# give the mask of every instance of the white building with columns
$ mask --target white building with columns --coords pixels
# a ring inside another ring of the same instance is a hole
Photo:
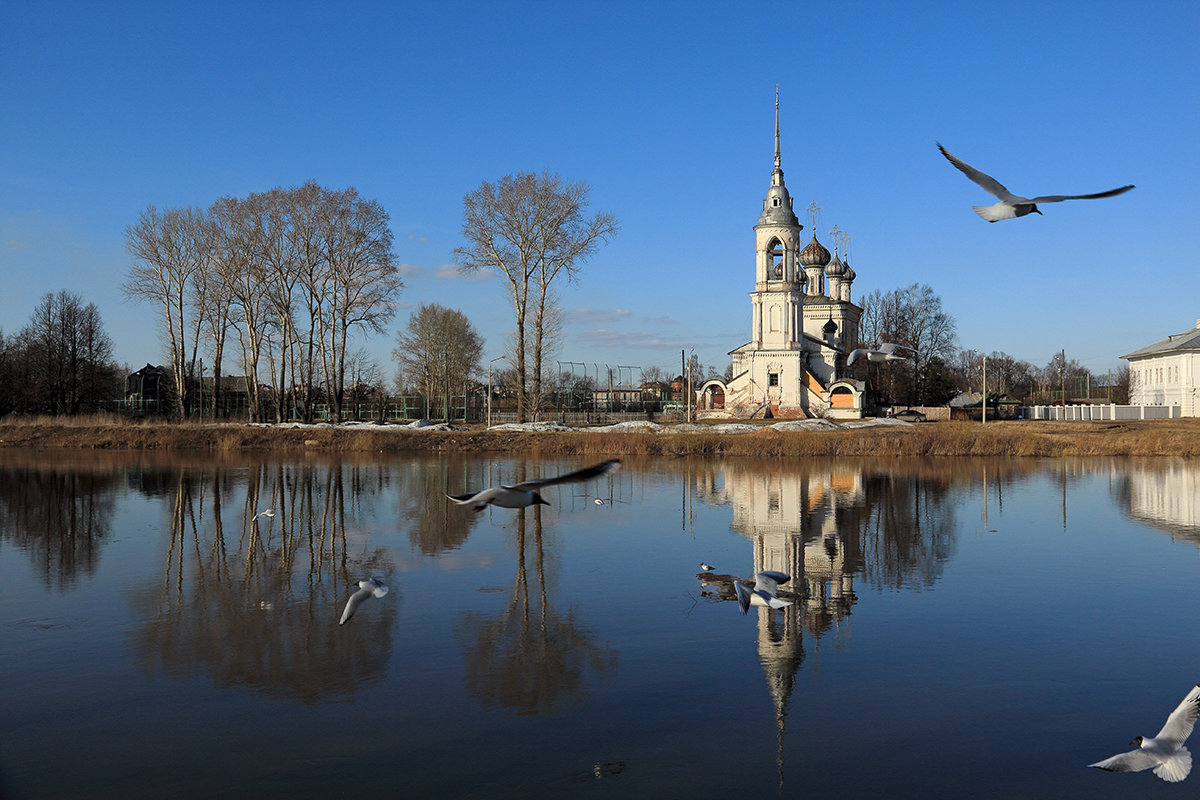
[[[732,379],[712,379],[698,388],[698,406],[703,416],[750,417],[754,416],[805,417],[819,414],[844,418],[862,417],[863,384],[847,376],[844,357],[856,346],[862,309],[851,301],[851,287],[856,275],[845,257],[830,253],[818,240],[814,231],[808,244],[801,245],[802,226],[796,216],[781,165],[778,103],[776,99],[774,169],[755,231],[756,248],[754,289],[751,293],[751,341],[731,351]]]
[[[1196,400],[1200,386],[1200,318],[1195,327],[1122,356],[1130,365],[1130,404],[1152,406],[1179,406],[1181,415],[1185,417],[1200,416],[1200,403]]]

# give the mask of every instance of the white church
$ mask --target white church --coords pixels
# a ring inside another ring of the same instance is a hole
[[[845,257],[831,253],[818,242],[815,231],[807,244],[801,247],[801,225],[796,216],[781,166],[778,103],[776,98],[774,167],[761,214],[754,228],[756,240],[755,285],[750,295],[752,308],[751,341],[731,351],[732,378],[712,378],[697,389],[697,405],[700,416],[741,418],[760,417],[804,418],[819,415],[840,418],[862,417],[864,384],[851,378],[845,365],[846,355],[857,345],[862,309],[851,301],[851,287],[856,275]]]

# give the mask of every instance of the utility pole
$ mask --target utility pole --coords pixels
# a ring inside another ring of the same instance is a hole
[[[1061,386],[1062,402],[1064,409],[1064,415],[1065,413],[1066,400],[1065,383],[1066,362],[1065,357],[1065,347],[1061,352]]]

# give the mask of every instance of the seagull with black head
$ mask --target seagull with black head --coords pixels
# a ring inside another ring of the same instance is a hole
[[[489,505],[517,509],[539,504],[550,505],[541,495],[538,490],[552,485],[590,480],[613,471],[619,467],[619,460],[613,459],[602,463],[553,477],[531,480],[511,485],[503,485],[457,495],[445,495],[458,505],[470,505],[476,511],[481,511]]]
[[[1135,188],[1132,184],[1099,193],[1080,195],[1051,195],[1028,198],[1014,195],[1004,186],[990,176],[975,168],[948,152],[939,142],[937,146],[946,159],[973,181],[985,190],[998,198],[999,202],[991,206],[973,206],[973,210],[986,221],[993,222],[1025,216],[1033,213],[1042,214],[1036,204],[1078,199],[1096,199],[1110,197],[1121,194]]]

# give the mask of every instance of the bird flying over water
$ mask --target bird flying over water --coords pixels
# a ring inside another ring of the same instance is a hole
[[[701,570],[705,572],[710,572],[714,570],[714,567],[704,562],[701,562],[700,565]]]
[[[261,517],[265,517],[272,518],[276,515],[273,509],[266,509],[256,514],[252,519],[252,521],[256,520]]]
[[[389,592],[388,588],[380,578],[376,577],[368,580],[362,580],[358,582],[359,589],[350,596],[342,614],[339,625],[344,625],[354,614],[361,604],[372,597],[383,597]]]
[[[522,508],[538,504],[550,505],[539,493],[537,489],[556,484],[586,481],[612,471],[619,467],[619,460],[615,459],[554,477],[525,481],[518,484],[487,488],[479,491],[456,495],[445,495],[459,505],[470,505],[477,511],[482,511],[488,504],[508,508]]]
[[[737,596],[739,607],[742,613],[746,614],[751,605],[760,606],[767,606],[773,609],[777,609],[792,605],[791,601],[782,600],[777,597],[778,584],[787,583],[790,579],[789,575],[773,571],[761,571],[756,574],[756,583],[752,589],[748,583],[738,580],[734,580],[734,586]]]
[[[995,179],[967,164],[947,151],[939,142],[937,147],[947,159],[970,179],[1001,201],[991,206],[973,206],[974,211],[982,218],[990,222],[1019,217],[1034,213],[1042,214],[1036,204],[1078,199],[1096,199],[1114,196],[1135,188],[1132,184],[1101,193],[1080,195],[1053,195],[1027,198],[1014,195]]]
[[[896,350],[901,349],[909,350],[915,353],[914,349],[909,347],[892,343],[883,343],[877,348],[856,348],[849,353],[846,363],[849,367],[859,358],[865,357],[870,361],[877,362],[899,360],[906,360],[905,356],[899,354]]]
[[[1170,715],[1163,727],[1154,738],[1138,736],[1130,743],[1140,749],[1119,754],[1088,766],[1116,772],[1131,772],[1142,771],[1153,767],[1153,773],[1166,782],[1180,782],[1190,774],[1192,760],[1190,752],[1183,744],[1191,733],[1200,713],[1200,685],[1196,685]]]

